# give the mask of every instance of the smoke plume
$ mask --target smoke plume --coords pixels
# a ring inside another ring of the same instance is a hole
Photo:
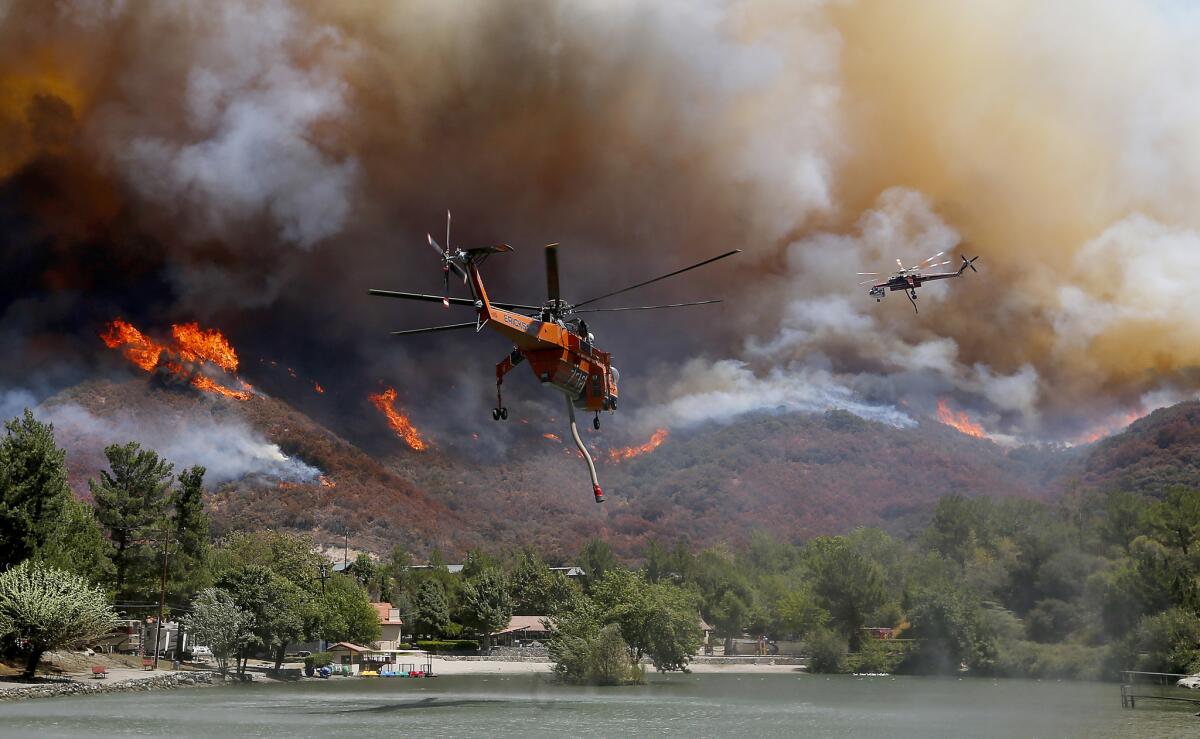
[[[631,431],[778,407],[841,408],[903,426],[949,397],[993,433],[1023,438],[1074,439],[1116,416],[1197,392],[1200,313],[1188,308],[1200,248],[1200,95],[1200,14],[1183,4],[1124,1],[840,2],[499,2],[346,4],[296,0],[233,0],[219,4],[79,1],[0,4],[0,389],[37,388],[37,397],[94,374],[122,372],[96,339],[97,328],[118,314],[151,328],[198,320],[223,329],[246,358],[248,379],[346,430],[361,428],[367,394],[394,384],[405,411],[446,438],[482,424],[491,405],[491,365],[507,351],[500,339],[453,334],[400,343],[387,330],[464,320],[459,313],[366,299],[366,287],[440,291],[437,261],[421,242],[454,210],[453,244],[511,242],[519,251],[486,265],[491,292],[506,299],[537,302],[545,292],[539,246],[561,241],[564,291],[575,301],[737,246],[740,261],[627,296],[636,304],[720,296],[722,305],[655,314],[615,314],[593,322],[599,344],[617,355]],[[923,287],[918,316],[898,293],[878,305],[854,276],[939,253],[980,255],[980,273]],[[510,401],[547,417],[561,411],[515,374]],[[270,368],[275,360],[307,379],[297,384]],[[312,398],[312,380],[331,392]]]

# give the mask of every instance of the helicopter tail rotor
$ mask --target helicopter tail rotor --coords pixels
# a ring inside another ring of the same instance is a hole
[[[444,280],[443,299],[443,304],[447,309],[450,305],[449,296],[449,281],[450,273],[453,272],[462,278],[465,285],[468,279],[466,272],[454,261],[455,256],[450,247],[450,236],[451,214],[448,209],[447,213],[446,244],[444,248],[427,232],[427,240],[430,246],[439,256],[442,260],[442,267]]]
[[[962,262],[958,272],[961,274],[969,267],[972,271],[977,273],[977,269],[972,264],[980,257],[976,256],[968,260],[964,255],[960,255]]]

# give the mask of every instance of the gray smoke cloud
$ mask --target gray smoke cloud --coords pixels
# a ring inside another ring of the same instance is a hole
[[[173,418],[161,413],[146,417],[120,412],[100,418],[79,405],[66,403],[35,408],[35,415],[41,421],[53,424],[59,443],[68,446],[73,453],[100,459],[104,446],[135,441],[176,465],[176,471],[198,464],[206,468],[205,483],[211,486],[252,477],[298,482],[314,482],[321,472],[297,459],[290,458],[275,444],[270,442],[239,419],[209,417],[199,413]]]
[[[383,345],[388,329],[458,320],[417,306],[389,307],[364,300],[366,286],[438,290],[440,273],[421,239],[454,209],[456,243],[513,242],[519,254],[487,265],[496,293],[515,300],[536,300],[544,292],[536,246],[561,240],[571,293],[597,293],[735,246],[743,262],[636,295],[639,302],[717,296],[727,303],[706,315],[608,316],[594,324],[602,345],[620,357],[630,407],[682,424],[775,407],[780,396],[799,407],[848,407],[874,418],[916,418],[947,397],[998,436],[1069,439],[1158,398],[1194,393],[1200,354],[1200,312],[1186,310],[1200,241],[1197,73],[1200,63],[1200,14],[1178,3],[988,0],[975,3],[803,2],[415,2],[375,5],[282,0],[242,0],[214,5],[128,1],[6,5],[0,35],[0,78],[11,93],[0,107],[0,192],[14,273],[11,303],[0,303],[0,344],[22,359],[3,371],[11,379],[78,308],[94,323],[120,311],[157,321],[209,319],[265,353],[340,377],[361,397],[381,381],[398,386],[414,414],[459,435],[487,417],[490,366],[505,348],[466,337]],[[917,262],[939,251],[982,255],[979,274],[922,288],[920,317],[895,293],[878,306],[853,274]],[[17,306],[43,306],[39,321],[17,317]],[[59,295],[53,314],[33,292]],[[94,362],[82,340],[64,349]]]

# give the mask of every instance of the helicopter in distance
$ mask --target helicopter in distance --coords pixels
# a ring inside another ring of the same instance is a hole
[[[619,373],[612,361],[612,355],[596,347],[591,329],[580,314],[662,309],[715,304],[721,300],[705,300],[671,304],[584,308],[609,298],[640,288],[740,253],[738,248],[657,277],[573,304],[563,300],[560,291],[557,242],[544,247],[547,288],[547,299],[539,305],[494,301],[487,293],[479,267],[490,255],[514,252],[508,244],[462,249],[450,247],[450,214],[448,210],[445,248],[427,233],[427,242],[441,260],[444,287],[443,296],[376,289],[367,290],[374,296],[469,307],[475,311],[474,321],[390,332],[396,337],[455,330],[492,328],[514,344],[512,350],[495,366],[497,403],[491,414],[494,421],[508,420],[508,410],[501,399],[504,375],[527,360],[537,380],[564,393],[572,438],[587,464],[596,503],[605,501],[593,460],[578,432],[574,410],[594,411],[593,428],[600,429],[600,412],[617,410]],[[461,278],[472,294],[470,298],[450,297],[450,274]]]
[[[939,263],[934,262],[947,252],[943,251],[925,260],[917,266],[905,267],[900,259],[895,260],[899,269],[884,282],[876,282],[880,273],[855,273],[859,276],[868,276],[872,278],[859,282],[860,286],[871,284],[868,294],[879,302],[885,297],[887,291],[904,291],[912,304],[915,312],[919,314],[917,307],[917,288],[928,281],[960,277],[968,267],[973,272],[978,272],[973,263],[980,257],[974,257],[969,260],[960,254],[962,262],[957,271],[928,273],[921,271],[951,264],[952,260],[947,260]]]

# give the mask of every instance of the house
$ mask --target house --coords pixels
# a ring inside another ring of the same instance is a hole
[[[381,634],[379,640],[374,644],[375,650],[386,651],[393,651],[403,648],[402,631],[403,622],[397,609],[388,602],[375,602],[371,604],[378,614]]]
[[[362,668],[367,656],[373,651],[368,647],[362,646],[347,642],[338,642],[326,650],[333,656],[333,665],[342,665],[348,667],[351,674],[357,674]]]
[[[584,569],[578,566],[564,566],[562,567],[550,567],[549,569],[553,572],[559,572],[570,578],[578,578],[586,576],[586,573]]]
[[[444,567],[450,574],[458,574],[462,572],[464,568],[464,564],[446,564],[439,567]],[[437,569],[439,566],[424,564],[425,565],[411,565],[406,568],[407,570],[420,571]]]
[[[532,616],[512,616],[508,625],[504,628],[491,634],[492,644],[498,646],[526,646],[532,642],[542,642],[548,640],[550,636],[550,630],[545,623],[549,617],[534,615]]]

